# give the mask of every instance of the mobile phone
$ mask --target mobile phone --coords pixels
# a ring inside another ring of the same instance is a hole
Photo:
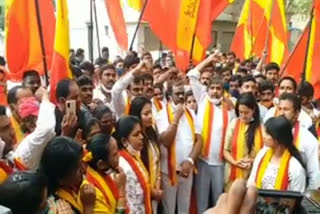
[[[70,101],[66,101],[66,114],[69,115],[76,114],[76,101],[74,100],[68,100]]]

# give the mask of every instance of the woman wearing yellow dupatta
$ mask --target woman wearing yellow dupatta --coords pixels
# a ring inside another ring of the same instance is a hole
[[[249,175],[252,164],[255,157],[258,152],[263,146],[262,131],[262,127],[260,121],[259,107],[253,94],[251,93],[242,93],[238,99],[236,105],[235,110],[237,118],[232,121],[228,126],[225,139],[224,156],[226,161],[225,168],[225,190],[228,191],[232,183],[237,179],[247,179]]]
[[[142,133],[144,137],[143,141],[144,141],[143,147],[141,151],[141,159],[145,166],[149,174],[150,178],[151,191],[152,205],[153,213],[157,213],[158,202],[159,202],[162,196],[163,192],[160,187],[161,185],[160,160],[160,152],[158,134],[153,127],[152,108],[151,101],[144,97],[136,97],[131,104],[130,115],[135,116],[139,118],[141,122]]]
[[[45,213],[52,214],[60,214],[58,207],[63,203],[65,208],[65,213],[76,214],[92,214],[95,200],[95,194],[94,187],[88,184],[84,185],[80,188],[84,171],[82,160],[83,154],[82,147],[76,143],[73,139],[66,137],[55,137],[48,145],[44,151],[42,157],[40,164],[40,172],[44,174],[48,179],[48,211]],[[81,197],[79,197],[79,192],[81,192]]]
[[[87,148],[88,151],[85,156],[83,160],[88,164],[86,175],[86,180],[84,180],[83,185],[90,183],[95,187],[96,191],[96,201],[95,199],[93,214],[124,214],[126,211],[125,186],[126,177],[123,171],[119,167],[119,158],[117,142],[113,138],[108,135],[99,134],[94,136],[88,143]],[[118,175],[112,176],[113,172],[114,172]]]
[[[292,132],[292,127],[289,121],[283,116],[269,119],[265,124],[264,140],[267,147],[263,148],[257,155],[248,181],[249,184],[255,184],[260,189],[266,189],[288,191],[295,191],[304,192],[306,187],[306,176],[305,165],[299,152],[294,144],[294,138]]]

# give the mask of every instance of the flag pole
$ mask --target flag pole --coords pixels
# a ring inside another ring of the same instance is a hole
[[[314,6],[313,6],[311,11],[310,20],[309,28],[310,28],[308,36],[306,51],[304,64],[301,80],[301,82],[305,81],[306,77],[307,64],[309,51],[310,45],[311,35],[312,27],[314,16]]]
[[[303,33],[302,33],[299,38],[298,42],[295,45],[290,55],[286,61],[283,68],[282,69],[281,74],[280,72],[280,77],[282,77],[288,65],[288,64],[290,61],[295,51],[302,41],[303,37]],[[311,25],[311,20],[309,20],[309,21],[303,32],[309,28],[310,28]],[[310,29],[309,30],[309,34],[310,34]],[[307,36],[309,37],[309,35]]]
[[[100,39],[99,35],[98,20],[97,16],[96,1],[94,0],[93,1],[94,14],[95,18],[96,30],[97,39],[98,53],[99,59],[101,59],[101,55],[100,50],[101,52],[100,47]]]
[[[45,47],[44,43],[43,32],[41,20],[41,17],[39,5],[39,1],[37,0],[35,0],[36,11],[37,21],[39,32],[40,42],[41,46],[42,58],[44,70],[45,76],[45,80],[46,86],[49,86],[49,82],[48,69],[46,57]]]
[[[143,6],[142,10],[140,14],[138,22],[136,27],[135,30],[130,46],[129,50],[131,51],[133,50],[133,46],[136,36],[142,20],[142,18],[144,14],[148,1],[149,0],[145,0],[145,2]]]
[[[94,59],[93,52],[93,0],[90,0],[90,20],[88,24],[87,23],[88,27],[88,42],[89,58],[90,60],[93,64]]]
[[[193,64],[193,53],[195,41],[196,34],[194,32],[192,39],[192,41],[190,51],[189,65],[192,66]]]

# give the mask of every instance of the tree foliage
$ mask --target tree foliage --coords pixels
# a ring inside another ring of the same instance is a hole
[[[313,0],[286,0],[286,4],[287,12],[288,17],[290,17],[294,15],[298,15],[299,16],[303,19],[307,19],[309,17],[312,5]]]

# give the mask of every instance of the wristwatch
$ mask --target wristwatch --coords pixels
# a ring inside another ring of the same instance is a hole
[[[194,160],[190,157],[189,157],[185,160],[189,161],[193,166],[194,164]]]

